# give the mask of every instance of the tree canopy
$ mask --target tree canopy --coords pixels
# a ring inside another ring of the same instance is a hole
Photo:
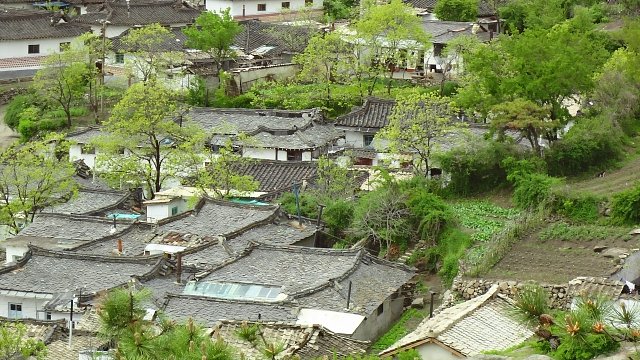
[[[227,9],[219,13],[208,11],[202,12],[196,19],[194,24],[184,29],[183,33],[188,37],[187,46],[210,53],[219,69],[223,60],[234,56],[234,52],[231,48],[234,42],[236,35],[242,31],[242,27],[233,18],[230,13],[230,9]]]
[[[478,15],[479,0],[438,0],[434,9],[437,19],[445,21],[458,21],[463,22],[476,20]]]
[[[174,120],[180,116],[178,106],[173,92],[158,82],[153,81],[146,83],[136,83],[129,88],[120,102],[113,108],[111,116],[104,124],[105,135],[96,141],[95,146],[101,150],[102,154],[98,156],[98,170],[103,172],[103,175],[115,181],[127,181],[145,186],[151,199],[160,191],[166,179],[182,175],[190,168],[194,153],[200,153],[204,148],[204,134],[199,128]]]

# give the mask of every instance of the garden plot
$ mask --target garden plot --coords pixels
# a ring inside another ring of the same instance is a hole
[[[548,225],[542,229],[516,242],[510,250],[494,268],[483,277],[491,279],[527,281],[531,280],[551,284],[565,283],[579,276],[602,276],[607,277],[617,270],[616,266],[621,262],[620,255],[628,254],[640,247],[640,238],[628,234],[631,228],[590,225],[572,225],[561,222],[557,222]]]
[[[461,226],[469,231],[474,244],[487,242],[497,233],[503,229],[507,222],[516,219],[519,215],[519,211],[514,209],[508,209],[483,201],[463,201],[455,203],[451,206]]]

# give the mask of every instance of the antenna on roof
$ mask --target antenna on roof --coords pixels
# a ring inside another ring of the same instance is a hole
[[[127,17],[131,16],[130,15],[130,0],[126,0],[127,8]]]

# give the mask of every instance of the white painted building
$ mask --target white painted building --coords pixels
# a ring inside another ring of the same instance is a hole
[[[323,8],[323,1],[321,0],[233,0],[206,0],[206,10],[219,13],[229,8],[232,16],[236,18],[251,17],[258,17],[266,15],[273,15],[293,11],[293,12],[308,9],[319,10]]]

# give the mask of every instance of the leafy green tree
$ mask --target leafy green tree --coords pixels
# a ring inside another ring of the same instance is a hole
[[[566,19],[566,10],[564,6],[565,0],[514,0],[508,2],[499,8],[500,18],[504,20],[506,31],[512,34],[522,32],[526,29],[537,28],[549,29],[556,24],[560,23]]]
[[[494,106],[491,111],[492,119],[491,124],[492,130],[499,133],[499,138],[504,139],[506,130],[514,130],[520,132],[529,142],[534,152],[540,156],[542,155],[542,151],[540,143],[541,138],[553,139],[556,136],[552,135],[558,130],[559,122],[550,119],[550,112],[548,108],[538,105],[531,101],[518,98],[510,102],[506,102]]]
[[[64,142],[62,135],[52,134],[41,140],[32,141],[22,145],[14,145],[0,153],[0,212],[0,223],[9,226],[12,232],[16,233],[22,228],[21,224],[32,222],[36,214],[46,207],[65,202],[74,195],[77,189],[77,185],[73,178],[75,171],[74,165],[65,159],[61,160],[51,154],[51,144],[56,142],[60,144]]]
[[[26,358],[41,360],[45,359],[47,352],[46,346],[42,341],[31,338],[28,338],[26,325],[20,323],[1,322],[0,325],[0,360],[28,359]]]
[[[354,172],[348,169],[349,164],[340,165],[325,156],[318,159],[318,179],[316,183],[317,188],[315,189],[318,195],[318,196],[333,199],[344,199],[353,195],[354,194],[355,186]]]
[[[78,52],[70,48],[68,48],[61,52],[53,54],[46,58],[43,68],[39,70],[34,77],[32,86],[42,98],[46,99],[52,103],[61,107],[66,115],[68,128],[72,126],[72,120],[71,107],[76,103],[81,101],[85,92],[86,77],[89,71],[88,67],[83,63],[78,61]]]
[[[479,0],[439,0],[436,5],[434,10],[437,18],[444,21],[458,21],[463,22],[476,20],[478,16]]]
[[[231,196],[243,196],[256,190],[259,188],[259,184],[251,175],[242,175],[241,170],[244,165],[247,165],[253,161],[248,158],[244,158],[241,154],[234,151],[233,144],[231,139],[227,139],[222,147],[220,147],[217,153],[208,153],[204,165],[200,166],[197,160],[193,162],[199,165],[196,166],[195,184],[198,189],[205,194],[215,193],[220,198],[225,198]]]
[[[302,68],[298,76],[301,81],[305,81],[320,84],[324,87],[327,101],[331,101],[331,88],[334,83],[339,83],[347,80],[348,72],[348,64],[347,59],[350,55],[349,48],[337,32],[327,34],[314,36],[310,41],[304,52],[294,57],[294,63],[301,65]]]
[[[83,60],[87,67],[86,78],[88,97],[87,96],[88,104],[94,115],[95,120],[98,121],[99,101],[99,93],[104,90],[104,80],[100,71],[95,65],[98,61],[102,61],[106,54],[111,48],[111,41],[105,37],[100,36],[91,32],[87,32],[79,37],[78,40],[82,45],[79,50],[79,60]]]
[[[113,108],[110,118],[104,124],[103,130],[105,134],[93,143],[102,152],[98,156],[98,170],[103,172],[104,176],[116,181],[123,180],[145,184],[151,199],[160,190],[166,179],[185,174],[192,164],[188,160],[193,159],[193,154],[204,151],[204,135],[199,128],[174,121],[178,114],[177,104],[174,93],[159,83],[153,81],[146,83],[137,83],[129,88],[120,102]]]
[[[457,109],[449,98],[436,96],[432,94],[416,95],[398,99],[396,104],[389,118],[389,125],[382,129],[376,136],[382,143],[386,142],[386,146],[391,153],[399,155],[412,155],[412,166],[415,173],[428,176],[430,168],[430,161],[441,151],[443,142],[451,143],[462,140],[465,130],[465,123],[453,120],[457,113]]]
[[[356,3],[351,0],[328,0],[323,2],[325,18],[330,22],[342,19],[347,19],[353,17],[355,11],[355,7]]]
[[[397,186],[386,186],[377,189],[362,196],[359,200],[353,212],[353,221],[348,231],[352,237],[358,240],[364,239],[383,248],[389,249],[394,244],[406,243],[411,235],[411,228],[409,222],[409,215],[410,213],[405,204],[406,200],[406,194],[402,193]]]
[[[204,12],[196,18],[194,25],[188,27],[183,30],[184,34],[188,37],[187,46],[207,52],[213,59],[219,71],[222,65],[223,60],[234,57],[235,53],[232,47],[236,35],[242,31],[242,27],[233,18],[230,13],[230,9],[227,9],[219,13],[208,11]]]
[[[367,64],[373,64],[375,69],[382,70],[381,74],[387,73],[389,78],[387,88],[389,95],[391,90],[391,79],[396,67],[406,60],[409,55],[428,48],[429,37],[424,30],[420,19],[414,13],[412,8],[399,0],[392,0],[388,4],[371,6],[365,11],[361,18],[354,26],[358,38],[366,44],[370,60]]]
[[[459,89],[456,101],[461,106],[479,111],[486,116],[493,105],[519,98],[530,100],[540,105],[551,107],[551,119],[566,119],[567,113],[562,105],[563,101],[576,95],[590,91],[594,84],[594,73],[604,62],[608,55],[602,43],[590,37],[591,31],[576,31],[572,22],[568,21],[550,29],[529,29],[520,34],[515,34],[509,37],[503,36],[496,41],[473,48],[464,58],[465,77],[463,87]]]
[[[127,35],[122,38],[122,43],[124,48],[128,54],[132,55],[127,65],[131,77],[140,77],[143,82],[147,82],[154,79],[162,72],[177,64],[180,64],[183,59],[183,53],[176,51],[164,51],[165,46],[174,42],[174,37],[170,30],[158,24],[152,24],[136,29],[132,29]]]

